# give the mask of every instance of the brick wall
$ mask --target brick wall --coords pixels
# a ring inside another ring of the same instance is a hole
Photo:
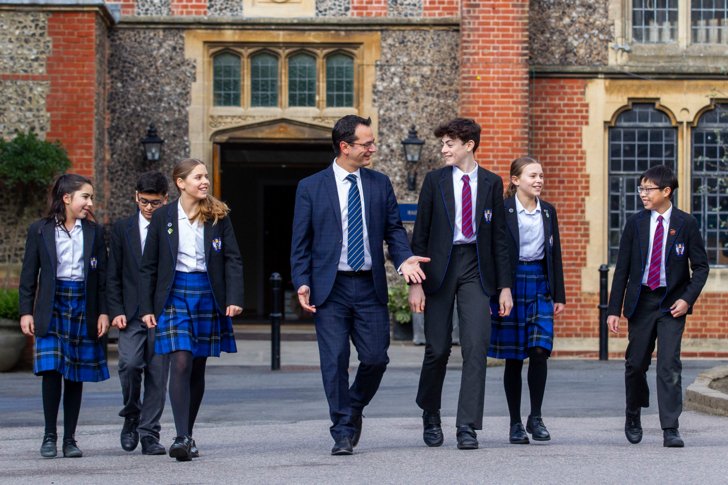
[[[460,4],[460,0],[423,0],[423,4],[422,17],[455,17],[459,15]]]
[[[171,0],[171,15],[176,16],[202,16],[207,14],[207,0]]]
[[[387,5],[387,0],[351,0],[351,4],[350,15],[357,17],[386,17],[388,12]]]
[[[72,171],[90,177],[94,176],[95,130],[95,106],[97,86],[96,45],[96,12],[53,12],[48,19],[48,34],[52,42],[52,50],[47,62],[47,74],[50,84],[46,107],[50,117],[50,128],[47,134],[47,140],[59,140],[67,150],[72,163]]]

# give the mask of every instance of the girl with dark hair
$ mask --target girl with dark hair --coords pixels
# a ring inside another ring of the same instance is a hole
[[[553,317],[563,312],[565,304],[565,293],[560,241],[556,208],[540,198],[544,180],[544,175],[541,164],[533,158],[523,157],[512,162],[510,170],[510,182],[504,203],[507,226],[512,239],[509,245],[513,282],[512,291],[514,306],[509,316],[500,316],[497,311],[497,300],[491,300],[493,320],[489,356],[505,360],[504,385],[510,416],[510,432],[509,441],[514,444],[529,444],[527,432],[537,441],[550,441],[550,435],[541,417],[541,407],[544,395],[547,373],[547,360],[551,352],[554,332],[553,327]],[[521,373],[525,358],[529,359],[528,376],[531,410],[525,431],[521,419]]]
[[[42,394],[45,423],[45,432],[40,452],[43,457],[55,457],[57,453],[57,435],[56,426],[61,397],[64,404],[64,432],[62,449],[64,457],[81,457],[82,453],[74,438],[81,405],[83,382],[98,382],[109,378],[104,349],[100,339],[108,331],[109,323],[105,294],[106,249],[102,227],[91,221],[94,191],[90,180],[77,174],[66,174],[59,177],[52,188],[49,215],[29,227],[19,287],[20,325],[24,335],[35,336],[34,353],[34,374],[42,376]]]
[[[168,454],[180,461],[187,461],[200,454],[191,435],[204,393],[206,360],[210,356],[219,356],[221,352],[237,352],[231,318],[242,312],[243,298],[243,266],[230,218],[228,206],[208,193],[210,186],[207,169],[203,162],[195,159],[185,159],[175,165],[172,177],[180,195],[177,201],[154,212],[148,233],[142,260],[140,288],[141,301],[139,310],[147,327],[156,327],[155,353],[170,355],[169,395],[177,434]]]

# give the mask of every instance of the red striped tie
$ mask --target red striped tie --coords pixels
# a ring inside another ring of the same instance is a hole
[[[658,216],[653,242],[650,263],[650,267],[647,282],[647,286],[652,290],[654,290],[660,286],[660,272],[662,261],[663,237],[664,239],[663,216]]]
[[[462,233],[465,238],[471,238],[473,235],[472,210],[472,199],[470,187],[470,179],[467,174],[462,177],[463,182],[462,197]]]

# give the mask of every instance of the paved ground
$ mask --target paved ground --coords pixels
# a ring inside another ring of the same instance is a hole
[[[623,364],[619,361],[552,360],[543,415],[554,439],[548,444],[518,446],[507,443],[508,418],[502,388],[502,367],[490,367],[487,380],[485,429],[479,435],[481,450],[461,452],[455,448],[454,417],[460,374],[455,365],[449,372],[444,391],[443,415],[446,435],[444,447],[431,449],[422,444],[419,411],[414,404],[422,347],[394,344],[389,355],[392,361],[376,398],[367,410],[362,440],[353,457],[331,457],[326,405],[316,364],[316,348],[313,342],[283,342],[282,356],[283,371],[269,371],[269,342],[240,341],[240,354],[210,361],[205,399],[194,435],[203,455],[191,463],[178,463],[166,456],[149,457],[122,451],[117,441],[122,419],[117,417],[120,395],[114,364],[110,381],[86,385],[77,439],[86,456],[81,459],[41,459],[38,452],[43,430],[39,379],[24,371],[0,375],[0,483],[134,484],[139,483],[300,483],[309,484],[412,483],[640,483],[726,483],[728,448],[728,418],[684,412],[680,428],[687,445],[684,449],[663,449],[655,405],[644,414],[645,439],[639,445],[629,445],[623,435]],[[700,372],[725,362],[690,360],[684,361],[684,388]],[[163,443],[168,446],[174,435],[169,405],[163,417]]]

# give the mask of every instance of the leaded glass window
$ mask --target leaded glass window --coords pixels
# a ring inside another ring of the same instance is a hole
[[[710,264],[715,265],[728,265],[728,121],[728,104],[719,105],[702,116],[693,132],[691,186],[692,192],[692,211],[698,222],[706,247]]]
[[[673,42],[677,39],[678,23],[678,0],[632,0],[632,33],[634,41],[642,43],[669,43]]]
[[[316,58],[307,54],[298,54],[291,57],[288,62],[288,102],[289,106],[300,107],[314,107],[316,104]]]
[[[691,0],[691,19],[692,41],[695,43],[708,43],[715,44],[719,43],[728,44],[728,0]]]
[[[222,53],[214,57],[213,62],[213,106],[241,106],[241,60],[239,56],[231,53]]]
[[[643,208],[637,189],[639,185],[639,176],[651,166],[663,164],[676,171],[677,143],[677,131],[666,114],[659,111],[651,104],[634,104],[631,109],[620,114],[614,127],[609,129],[609,173],[608,177],[609,193],[608,212],[609,242],[609,263],[615,263],[619,247],[619,242],[622,231],[628,217],[636,213]]]
[[[278,59],[274,55],[267,53],[260,53],[251,57],[250,65],[251,79],[251,107],[278,107],[278,77],[279,79]]]
[[[326,103],[327,107],[351,107],[354,103],[354,88],[353,59],[343,54],[335,54],[330,56],[326,60]]]

